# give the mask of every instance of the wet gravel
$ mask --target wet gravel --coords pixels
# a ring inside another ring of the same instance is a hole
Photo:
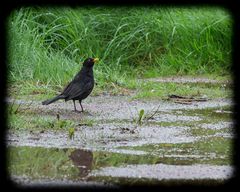
[[[132,100],[126,96],[99,96],[86,98],[83,103],[83,107],[87,111],[83,113],[74,113],[72,102],[59,101],[51,105],[46,106],[42,106],[40,102],[7,99],[7,102],[22,103],[22,107],[31,105],[31,113],[54,117],[59,114],[61,119],[73,120],[76,124],[73,140],[69,138],[68,130],[37,130],[29,131],[28,129],[17,131],[9,130],[6,136],[6,142],[8,146],[25,146],[51,148],[64,148],[87,149],[93,151],[103,151],[123,154],[144,155],[148,154],[145,150],[121,149],[118,147],[129,147],[169,143],[171,144],[188,143],[193,143],[207,137],[199,135],[195,136],[190,133],[192,126],[171,124],[176,123],[193,122],[198,124],[198,128],[221,131],[223,129],[228,128],[230,132],[218,132],[210,137],[220,137],[233,138],[231,130],[234,123],[227,121],[221,121],[214,123],[201,123],[205,116],[197,114],[184,115],[183,112],[192,109],[214,109],[232,105],[231,99],[222,99],[210,100],[203,102],[194,102],[190,105],[178,104],[169,101],[157,100],[146,101]],[[231,177],[233,170],[232,166],[223,166],[199,164],[187,165],[167,165],[163,164],[147,165],[144,164],[140,165],[130,165],[118,167],[104,167],[97,170],[93,170],[89,175],[96,176],[136,178],[151,178],[160,180],[169,179],[227,179]],[[44,185],[61,183],[66,184],[77,184],[72,181],[65,181],[47,179],[46,181],[40,180],[25,179],[24,177],[15,177],[22,183],[33,185],[41,183]],[[178,158],[185,158],[200,159],[205,157],[202,155],[192,154],[190,150],[189,154],[165,154],[165,157]],[[146,117],[153,114],[158,107],[158,111],[152,118],[140,125],[136,123],[140,109],[144,109]],[[83,119],[94,120],[93,125],[78,125]],[[210,157],[217,154],[204,154]],[[157,151],[155,155],[160,155]],[[163,123],[169,123],[168,125]]]
[[[216,123],[212,124],[214,123],[204,124],[206,123],[201,124],[201,127],[205,129],[211,129],[218,130],[226,128],[230,129],[233,128],[233,122],[218,122],[220,123]]]
[[[186,126],[174,125],[167,126],[160,123],[165,122],[197,122],[202,120],[204,116],[191,115],[191,116],[180,113],[172,112],[175,110],[181,111],[192,109],[198,109],[222,107],[231,105],[231,99],[226,99],[212,100],[204,102],[195,102],[191,105],[178,104],[161,100],[145,101],[130,100],[129,97],[123,96],[109,97],[111,96],[101,96],[97,97],[91,97],[83,104],[87,112],[81,113],[76,113],[72,111],[72,102],[66,102],[60,101],[48,106],[44,106],[39,102],[14,101],[14,102],[26,104],[28,106],[26,103],[32,103],[31,110],[36,113],[43,113],[44,115],[57,116],[59,113],[61,119],[71,119],[78,122],[85,118],[96,121],[92,126],[76,126],[74,136],[74,140],[69,139],[68,130],[63,131],[59,130],[35,131],[31,132],[27,131],[15,132],[10,131],[6,138],[8,145],[31,146],[56,147],[75,147],[96,149],[101,149],[106,148],[110,149],[122,146],[137,146],[146,144],[163,143],[184,143],[197,141],[202,138],[187,134],[190,127]],[[159,112],[155,114],[153,118],[143,125],[138,125],[136,122],[140,110],[144,108],[146,116],[150,115],[159,107]],[[231,126],[231,122],[221,122],[214,124],[198,124],[205,129],[219,129]],[[13,100],[8,99],[8,102],[13,102]],[[231,133],[226,135],[232,137]]]
[[[166,82],[183,83],[206,83],[210,84],[208,83],[217,84],[226,84],[224,85],[232,83],[231,81],[226,81],[210,79],[202,77],[192,77],[188,76],[190,77],[184,76],[176,76],[174,77],[168,77],[156,78],[152,78],[144,79],[144,81],[159,82],[164,83],[164,82],[168,83]]]
[[[127,126],[126,125],[122,127],[120,125],[115,127],[116,126],[105,124],[96,126],[90,127],[85,126],[75,131],[73,140],[69,138],[67,131],[45,131],[41,133],[39,132],[27,132],[9,133],[7,136],[7,141],[9,145],[17,146],[21,146],[56,147],[62,148],[66,147],[71,148],[85,148],[95,150],[116,148],[122,146],[138,146],[146,144],[165,143],[181,143],[192,142],[198,139],[187,134],[184,132],[190,128],[186,127],[174,126],[167,127],[155,126],[142,126],[135,128],[130,124]],[[127,131],[124,130],[126,127],[130,129]],[[134,133],[130,132],[134,129]]]
[[[71,102],[58,101],[52,104],[47,106],[43,106],[40,101],[27,101],[19,100],[7,99],[7,102],[14,102],[17,104],[21,103],[26,105],[30,104],[31,109],[44,114],[55,115],[60,114],[61,117],[67,117],[79,119],[85,117],[96,120],[131,120],[138,117],[139,111],[142,109],[144,109],[146,115],[152,115],[159,107],[159,112],[161,112],[161,117],[164,121],[168,120],[177,121],[179,118],[183,120],[189,120],[186,118],[190,118],[193,120],[200,120],[200,117],[191,117],[179,115],[179,116],[168,114],[173,110],[184,110],[197,109],[214,108],[232,105],[231,99],[220,99],[210,100],[203,102],[194,102],[190,105],[186,105],[167,101],[161,100],[153,100],[149,101],[137,100],[132,100],[127,96],[99,96],[95,97],[90,97],[83,101],[83,106],[86,112],[84,113],[75,113],[73,110],[73,103]],[[164,112],[168,113],[164,117]]]

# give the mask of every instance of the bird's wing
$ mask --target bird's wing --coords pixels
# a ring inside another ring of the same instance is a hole
[[[66,100],[70,100],[74,98],[78,97],[83,94],[87,94],[88,92],[90,93],[92,91],[93,87],[93,83],[91,82],[84,83],[82,82],[71,82],[69,86],[67,88],[62,94],[66,96]]]
[[[64,95],[66,94],[66,96],[71,89],[72,89],[72,85],[77,83],[81,84],[80,76],[79,72],[73,79],[64,89],[62,92],[63,96]]]

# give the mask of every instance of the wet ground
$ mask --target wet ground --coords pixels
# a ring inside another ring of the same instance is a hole
[[[233,82],[230,80],[222,80],[210,79],[205,77],[201,77],[181,76],[175,76],[173,77],[166,77],[154,78],[150,78],[146,79],[149,81],[156,82],[167,82],[184,83],[202,83],[219,84],[230,84]]]
[[[74,113],[72,102],[59,101],[51,105],[43,106],[40,101],[29,101],[8,99],[9,105],[14,103],[15,107],[9,120],[9,129],[6,139],[8,145],[9,169],[12,180],[23,185],[48,184],[92,185],[97,186],[102,185],[147,183],[160,183],[167,180],[209,180],[224,181],[232,177],[233,169],[231,160],[233,131],[232,110],[232,103],[230,99],[216,99],[200,102],[196,101],[186,105],[175,103],[171,101],[156,100],[146,101],[133,100],[128,96],[99,96],[87,98],[83,103],[84,113]],[[139,114],[142,109],[144,114],[142,119]]]

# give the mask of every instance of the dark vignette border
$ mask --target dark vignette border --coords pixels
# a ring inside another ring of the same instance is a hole
[[[0,33],[1,31],[0,46],[1,49],[0,54],[1,63],[0,76],[0,86],[2,91],[1,98],[0,117],[2,126],[0,134],[0,149],[1,159],[0,174],[1,188],[6,187],[8,191],[30,191],[34,190],[39,191],[67,190],[75,191],[79,191],[79,187],[62,187],[58,186],[44,187],[33,187],[21,188],[13,183],[8,177],[7,172],[7,165],[5,135],[7,126],[6,122],[7,116],[5,112],[6,104],[4,100],[6,95],[6,90],[7,68],[8,64],[7,57],[7,43],[6,32],[7,34],[6,21],[8,16],[12,10],[24,6],[68,6],[73,7],[87,5],[99,5],[120,6],[124,5],[131,6],[145,6],[149,5],[166,6],[216,6],[226,8],[232,16],[234,22],[233,25],[233,32],[232,45],[233,49],[232,56],[233,63],[232,68],[233,79],[234,85],[233,89],[234,93],[234,113],[233,117],[234,123],[234,130],[236,137],[234,140],[233,156],[234,168],[235,171],[233,177],[223,184],[217,184],[209,185],[196,182],[191,183],[185,182],[170,182],[165,184],[150,186],[145,185],[137,186],[123,186],[119,188],[111,188],[81,187],[81,190],[110,190],[114,189],[121,190],[162,190],[167,189],[191,191],[210,190],[228,190],[237,185],[240,180],[239,177],[239,169],[240,157],[239,153],[240,143],[239,137],[240,127],[239,117],[240,109],[239,101],[240,95],[240,82],[239,65],[240,35],[240,8],[237,4],[237,1],[231,0],[200,0],[196,1],[186,0],[161,0],[157,1],[151,0],[140,0],[136,1],[116,0],[108,1],[110,0],[78,0],[9,0],[0,6]]]

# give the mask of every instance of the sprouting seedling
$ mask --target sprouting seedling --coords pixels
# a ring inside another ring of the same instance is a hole
[[[139,113],[139,115],[137,123],[140,125],[141,125],[144,118],[144,112],[145,114],[144,109],[141,109]]]
[[[68,134],[70,139],[74,139],[74,136],[75,130],[72,126],[70,129],[69,127]]]

